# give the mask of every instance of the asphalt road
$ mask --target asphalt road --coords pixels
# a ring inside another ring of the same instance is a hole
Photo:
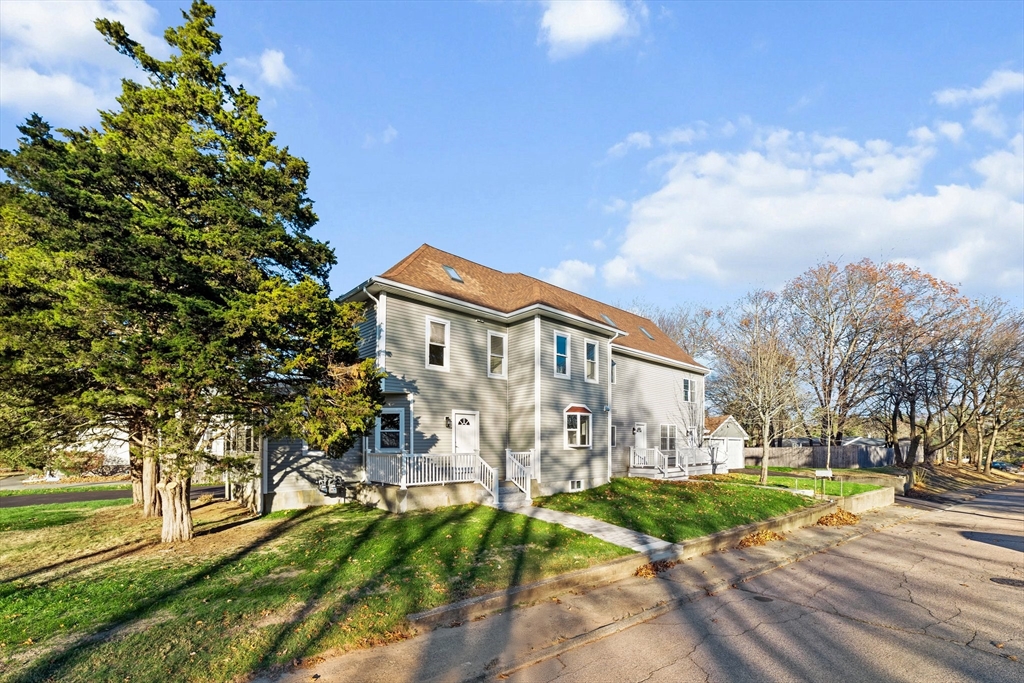
[[[1018,484],[967,503],[925,514],[912,521],[874,533],[693,603],[589,645],[514,673],[508,681],[587,683],[610,681],[680,682],[695,681],[833,681],[1024,682],[1024,485]]]
[[[66,503],[101,500],[113,500],[132,497],[132,491],[128,489],[89,491],[43,494],[35,494],[0,497],[0,508],[9,508],[34,505]],[[205,494],[210,494],[216,499],[222,499],[224,495],[224,485],[192,487],[190,499],[194,500]]]

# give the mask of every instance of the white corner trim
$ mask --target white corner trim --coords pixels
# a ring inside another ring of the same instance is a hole
[[[534,373],[534,402],[535,406],[534,425],[534,457],[535,477],[537,481],[541,482],[542,425],[541,416],[541,387],[542,355],[541,348],[542,328],[540,316],[535,316],[534,323],[535,364]]]

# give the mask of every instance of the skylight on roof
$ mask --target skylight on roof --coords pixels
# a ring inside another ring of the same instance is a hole
[[[618,327],[617,326],[607,315],[602,313],[600,315],[603,319],[606,322],[610,325],[614,327]]]
[[[654,338],[648,330],[647,330],[642,326],[640,326],[640,328],[641,332],[651,340],[652,340],[653,342]]]
[[[461,283],[465,282],[453,267],[445,265],[441,266],[452,280]]]

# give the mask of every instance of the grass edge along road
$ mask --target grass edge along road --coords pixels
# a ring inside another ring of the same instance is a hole
[[[19,683],[38,680],[87,681],[160,680],[223,681],[324,653],[385,643],[408,636],[407,614],[621,557],[632,552],[563,527],[481,506],[463,506],[396,515],[355,505],[317,507],[250,518],[230,502],[209,503],[195,508],[199,538],[169,549],[158,544],[160,520],[144,520],[122,500],[19,508],[66,513],[51,525],[35,523],[0,537],[0,680]],[[0,527],[31,514],[0,509]]]
[[[594,518],[672,542],[679,542],[788,513],[799,508],[814,505],[817,501],[787,492],[741,485],[694,480],[678,482],[638,478],[615,478],[608,484],[581,492],[557,494],[533,500],[535,505]]]
[[[40,487],[17,489],[8,489],[0,490],[0,497],[5,497],[29,495],[37,495],[84,492],[118,490],[130,490],[132,487],[131,483],[125,483],[121,484],[107,484],[68,486]]]

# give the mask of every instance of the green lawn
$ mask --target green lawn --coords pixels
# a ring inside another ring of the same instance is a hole
[[[816,486],[820,493],[823,482],[825,495],[836,496],[848,496],[880,489],[882,486],[852,482],[832,480],[815,480],[802,477],[768,475],[768,485],[781,488],[794,489],[812,489]],[[737,473],[731,473],[723,475],[703,475],[701,478],[717,481],[735,482],[747,484],[758,484],[760,479],[759,474]]]
[[[534,500],[535,505],[591,517],[645,533],[672,542],[693,538],[779,515],[814,504],[813,500],[784,492],[738,485],[720,484],[704,481],[670,482],[637,478],[616,478],[606,485],[576,493],[564,493]]]
[[[337,648],[358,648],[406,637],[406,615],[465,598],[620,557],[631,552],[566,528],[480,506],[463,506],[397,516],[355,505],[319,507],[250,520],[232,503],[214,502],[195,508],[199,538],[170,550],[158,544],[160,520],[142,520],[126,501],[101,501],[0,510],[0,578],[0,681],[114,681],[137,680],[214,681],[243,680],[256,671]]]
[[[902,468],[891,466],[871,468],[832,468],[833,474],[838,475],[863,475],[880,474],[903,475],[907,474],[908,470]],[[770,471],[792,473],[801,476],[813,477],[816,468],[800,467],[802,468],[768,466]],[[744,468],[747,472],[760,472],[760,466],[748,466]]]
[[[132,485],[128,483],[122,484],[109,484],[78,486],[52,487],[45,487],[30,489],[6,490],[0,490],[0,497],[44,494],[67,493],[90,491],[115,490],[130,490]]]

